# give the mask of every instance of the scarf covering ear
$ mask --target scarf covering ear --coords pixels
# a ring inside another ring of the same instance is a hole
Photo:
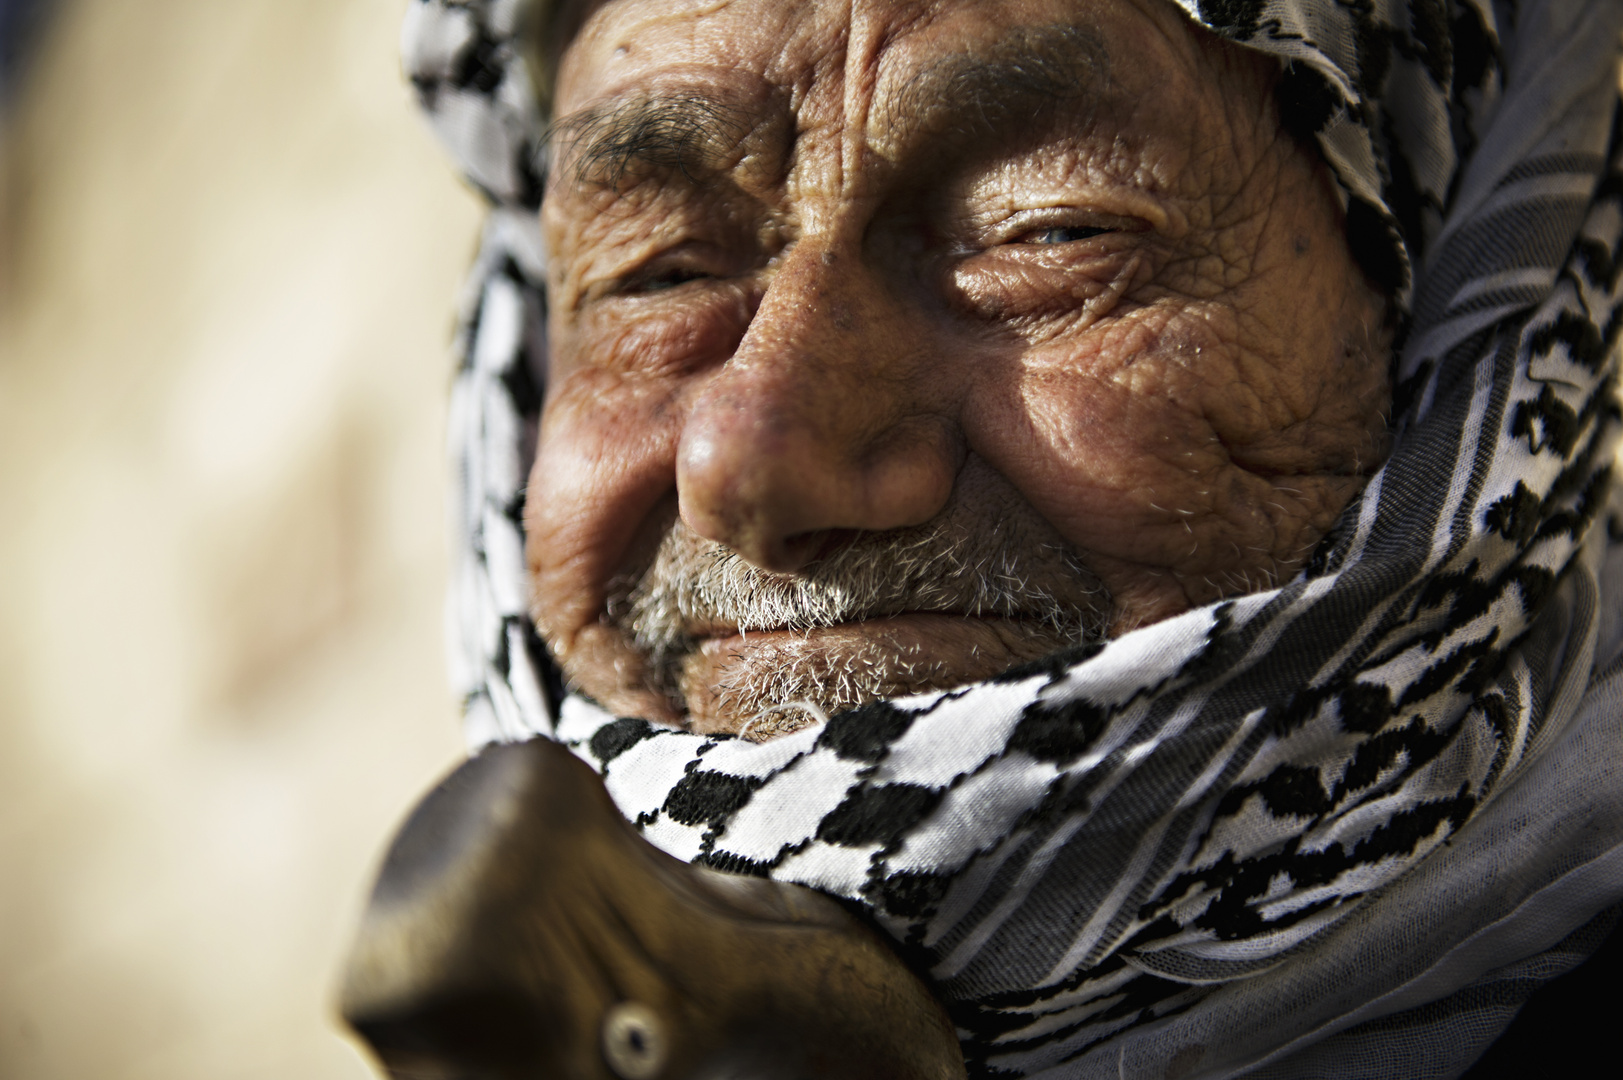
[[[809,885],[862,905],[936,985],[958,1023],[973,1076],[1456,1076],[1502,1028],[1532,986],[1586,956],[1623,894],[1623,781],[1612,762],[1623,735],[1623,678],[1615,667],[1623,589],[1613,491],[1623,203],[1617,64],[1623,6],[1612,0],[1179,0],[1190,16],[1217,33],[1280,58],[1285,123],[1318,144],[1342,186],[1353,253],[1393,294],[1403,317],[1391,456],[1296,578],[1280,588],[1219,603],[967,688],[877,703],[763,744],[663,729],[565,694],[528,619],[520,509],[544,383],[544,255],[534,220],[545,178],[544,123],[519,47],[520,4],[501,0],[412,0],[404,35],[405,62],[431,123],[493,207],[462,307],[451,426],[459,549],[449,616],[455,674],[471,742],[555,737],[600,770],[621,811],[657,846],[687,861]]]

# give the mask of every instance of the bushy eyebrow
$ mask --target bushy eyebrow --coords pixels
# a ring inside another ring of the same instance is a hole
[[[1101,97],[1109,80],[1109,58],[1101,38],[1087,28],[1056,24],[1016,28],[984,49],[974,49],[914,75],[884,104],[881,129],[890,132],[883,141],[896,146],[923,136],[957,135],[972,136],[998,135],[1035,120],[1046,108]]]
[[[692,180],[726,167],[735,149],[751,127],[743,110],[697,93],[644,94],[612,100],[576,111],[553,125],[548,135],[555,162],[568,162],[575,181],[613,187],[651,170],[678,173]]]

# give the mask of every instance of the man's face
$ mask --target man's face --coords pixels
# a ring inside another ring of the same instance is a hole
[[[1117,633],[1289,577],[1384,456],[1388,350],[1383,303],[1349,256],[1334,186],[1318,157],[1281,130],[1271,96],[1276,63],[1202,33],[1165,0],[848,0],[619,0],[599,6],[566,53],[559,72],[554,164],[541,217],[550,249],[550,374],[526,514],[537,624],[572,682],[613,711],[715,730],[779,731],[801,713],[773,707],[801,701],[827,713],[876,698],[970,682],[1079,641]]]

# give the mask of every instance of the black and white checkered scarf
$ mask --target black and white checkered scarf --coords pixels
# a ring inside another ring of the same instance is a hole
[[[1613,481],[1623,258],[1623,138],[1617,72],[1623,3],[1598,0],[1178,0],[1192,17],[1223,36],[1281,58],[1285,122],[1316,141],[1341,184],[1352,250],[1403,311],[1391,457],[1293,580],[1274,590],[1224,601],[969,687],[873,704],[764,744],[664,729],[564,694],[528,619],[521,511],[544,380],[544,255],[534,218],[545,180],[544,117],[521,59],[522,0],[412,0],[403,40],[407,67],[431,123],[493,207],[461,312],[450,438],[458,472],[451,646],[471,743],[553,736],[600,769],[619,807],[655,845],[687,861],[810,885],[863,906],[936,985],[958,1023],[974,1076],[1454,1075],[1506,1021],[1525,986],[1584,953],[1598,913],[1623,899],[1623,779],[1611,762],[1623,733],[1623,678],[1614,669],[1623,596]],[[1403,1040],[1378,1026],[1403,1018]]]

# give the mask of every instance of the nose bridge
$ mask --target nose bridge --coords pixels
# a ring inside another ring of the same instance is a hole
[[[895,304],[887,304],[882,283],[863,264],[859,244],[832,238],[798,243],[775,274],[749,330],[725,372],[743,388],[759,388],[758,405],[795,414],[807,425],[851,434],[883,423],[883,415],[907,408],[906,378],[915,358],[897,341]],[[838,442],[848,454],[857,450],[846,439]]]
[[[817,545],[809,540],[828,529],[883,530],[925,521],[945,504],[961,454],[940,402],[940,385],[931,386],[923,367],[926,348],[910,330],[903,306],[864,259],[859,239],[833,234],[802,238],[784,256],[734,357],[711,379],[688,417],[678,458],[678,488],[683,519],[700,534],[728,545],[759,566],[782,571],[795,570]]]

